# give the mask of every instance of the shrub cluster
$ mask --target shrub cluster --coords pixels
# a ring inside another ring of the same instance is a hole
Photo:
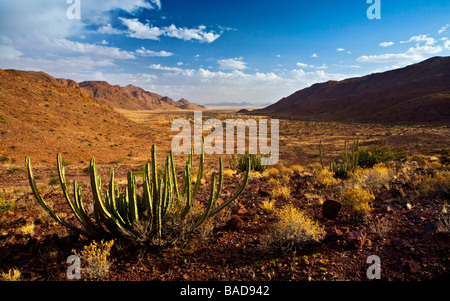
[[[270,252],[292,252],[305,246],[312,243],[319,243],[325,236],[325,232],[324,227],[320,225],[315,221],[311,219],[292,205],[287,205],[277,211],[276,214],[278,220],[265,235],[262,236],[261,241],[261,247],[263,251]]]

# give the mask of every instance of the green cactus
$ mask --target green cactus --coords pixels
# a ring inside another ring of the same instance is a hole
[[[60,184],[66,201],[82,227],[67,222],[56,214],[53,210],[44,200],[38,190],[35,182],[31,166],[30,158],[26,156],[26,164],[30,186],[38,202],[49,214],[56,221],[70,229],[90,238],[108,238],[121,237],[129,239],[141,239],[140,234],[136,229],[135,225],[142,222],[149,226],[151,236],[162,237],[165,218],[167,217],[175,201],[185,203],[179,217],[184,220],[189,212],[199,189],[203,173],[204,155],[204,147],[202,143],[202,148],[197,177],[194,188],[191,183],[192,163],[192,149],[183,174],[183,186],[180,194],[173,152],[166,158],[164,171],[162,176],[158,177],[156,145],[152,145],[152,162],[146,164],[143,174],[143,193],[139,195],[136,188],[136,175],[130,171],[127,176],[127,184],[124,193],[120,193],[118,185],[114,185],[114,169],[110,169],[109,188],[103,192],[101,180],[96,167],[94,158],[90,162],[90,181],[93,197],[93,213],[89,214],[86,210],[82,198],[82,191],[77,182],[73,181],[73,199],[71,198],[65,176],[65,168],[62,163],[61,155],[57,154],[57,165]],[[249,162],[242,184],[234,196],[220,205],[216,205],[221,193],[223,182],[223,162],[220,158],[219,163],[220,170],[218,180],[216,174],[212,174],[210,193],[208,203],[204,212],[195,222],[194,227],[199,227],[208,219],[228,206],[242,193],[248,182],[248,178],[251,166]]]
[[[349,172],[354,171],[358,165],[359,157],[359,139],[353,142],[350,155],[348,152],[347,141],[345,141],[344,146],[344,152],[342,161],[336,161],[334,158],[330,163],[329,170],[334,173],[334,178],[346,178]],[[322,150],[322,143],[320,140],[319,147],[319,153],[320,161],[322,168],[324,168]]]

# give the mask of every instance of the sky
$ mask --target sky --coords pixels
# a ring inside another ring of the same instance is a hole
[[[55,77],[72,79],[78,82],[89,80],[102,80],[114,85],[133,85],[175,99],[185,98],[194,103],[201,104],[228,102],[246,102],[256,105],[272,103],[312,84],[355,77],[402,67],[436,56],[450,56],[450,1],[446,0],[357,0],[337,1],[319,0],[315,1],[285,0],[103,0],[0,0],[0,69],[43,71]],[[377,13],[379,18],[368,18]]]

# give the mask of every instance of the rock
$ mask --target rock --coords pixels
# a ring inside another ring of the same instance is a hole
[[[242,219],[238,216],[232,216],[228,222],[228,225],[231,230],[242,230],[243,228],[243,223]]]
[[[340,202],[332,200],[326,200],[322,205],[322,214],[325,218],[329,219],[333,219],[337,218],[337,217],[342,206],[342,205]]]
[[[366,243],[369,245],[371,245],[371,241],[367,239],[367,237],[365,233],[360,231],[352,231],[354,232],[349,232],[344,235],[344,238],[347,243],[359,249],[361,249]]]

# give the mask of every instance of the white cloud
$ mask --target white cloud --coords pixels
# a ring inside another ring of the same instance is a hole
[[[280,70],[276,72],[246,72],[243,70],[225,70],[213,71],[206,68],[191,69],[163,66],[159,64],[153,64],[148,67],[153,70],[160,70],[165,72],[158,74],[158,78],[149,85],[145,86],[150,90],[162,95],[168,95],[173,98],[179,98],[184,97],[194,102],[201,103],[220,101],[234,101],[238,99],[257,103],[275,101],[289,94],[318,82],[324,82],[330,80],[339,80],[350,77],[359,76],[354,74],[340,74],[328,73],[324,70],[305,71],[301,69],[284,70]]]
[[[44,39],[49,47],[55,50],[72,53],[79,53],[115,59],[134,59],[135,57],[131,52],[120,50],[119,48],[113,47],[102,46],[94,44],[77,42],[64,39],[53,39],[55,40],[48,39]]]
[[[419,35],[413,36],[408,40],[399,42],[403,44],[414,42],[417,44],[413,47],[411,47],[404,52],[398,53],[391,53],[376,55],[365,55],[361,56],[356,59],[357,62],[370,63],[389,63],[406,64],[410,64],[418,62],[426,59],[431,55],[435,55],[443,51],[446,47],[445,42],[442,46],[440,45],[436,45],[437,41],[433,38],[426,35]]]
[[[311,55],[311,57],[316,58],[319,56],[315,53]]]
[[[450,50],[450,40],[445,40],[444,43],[444,47],[448,50]]]
[[[151,64],[153,65],[149,65],[148,68],[155,70],[171,71],[178,72],[182,72],[185,70],[180,68],[174,67],[169,67],[163,66],[159,64]]]
[[[435,44],[436,42],[436,40],[434,38],[430,37],[427,36],[429,35],[420,35],[416,36],[412,36],[408,41],[401,41],[400,43],[418,42],[417,43],[425,42],[425,44],[430,46]]]
[[[446,31],[450,26],[450,24],[446,24],[445,26],[441,27],[439,31],[438,30],[438,34],[440,34]]]
[[[403,63],[408,64],[418,62],[426,59],[426,55],[435,54],[439,53],[444,49],[440,46],[430,46],[426,45],[424,46],[418,46],[410,48],[404,53],[395,53],[376,55],[365,56],[361,56],[356,59],[357,62],[374,63]]]
[[[140,55],[147,56],[165,57],[173,56],[174,54],[170,52],[164,51],[154,51],[145,49],[145,47],[141,47],[141,48],[136,50],[136,53]]]
[[[379,44],[379,46],[386,47],[388,47],[394,45],[394,42],[390,41],[391,42],[383,42]]]
[[[164,34],[164,31],[157,27],[151,27],[147,24],[144,24],[140,22],[137,18],[132,19],[128,19],[120,17],[119,18],[125,26],[126,25],[129,30],[128,33],[130,37],[132,37],[142,39],[159,40],[159,37]]]
[[[201,42],[211,43],[220,37],[220,34],[216,34],[212,32],[205,32],[206,27],[202,25],[197,28],[178,28],[173,24],[168,27],[164,27],[164,35],[170,37],[181,39],[186,41],[193,40],[197,40]]]
[[[11,45],[0,45],[0,60],[3,61],[12,60],[16,60],[20,58],[23,54],[22,52],[16,49]]]
[[[206,27],[202,25],[195,28],[179,28],[173,24],[167,27],[160,28],[149,24],[144,24],[140,22],[137,18],[130,19],[119,17],[123,24],[127,26],[128,29],[127,34],[131,37],[142,39],[159,40],[160,36],[164,36],[181,39],[185,41],[196,40],[200,42],[211,43],[220,37],[220,34],[217,34],[211,31],[205,31]],[[102,26],[101,30],[106,31],[110,28],[103,28]],[[114,29],[109,31],[114,32]]]
[[[326,69],[328,68],[325,63],[321,66],[309,65],[304,63],[298,62],[295,64],[299,67],[304,68],[309,68],[322,69]]]
[[[246,63],[242,61],[244,59],[241,57],[239,58],[233,58],[220,60],[218,61],[219,67],[220,69],[227,70],[242,70],[247,68]]]
[[[346,50],[343,48],[337,48],[336,51],[341,52]]]
[[[107,25],[102,26],[97,29],[97,33],[102,34],[123,34],[124,32],[120,30],[113,28],[111,24],[107,24]]]
[[[315,67],[314,66],[299,62],[297,62],[296,65],[303,68],[311,67]]]

